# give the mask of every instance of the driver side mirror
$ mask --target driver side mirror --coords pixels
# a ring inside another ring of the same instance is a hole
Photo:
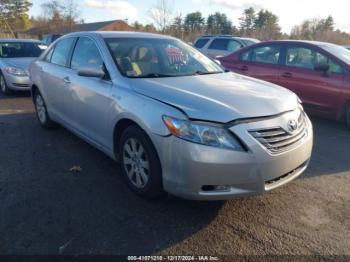
[[[106,74],[102,68],[79,68],[78,71],[78,75],[80,76],[87,77],[91,77],[104,78]]]
[[[314,70],[318,71],[322,71],[324,74],[324,76],[329,77],[331,74],[330,67],[329,65],[324,63],[319,63],[321,64],[316,64],[314,68]]]

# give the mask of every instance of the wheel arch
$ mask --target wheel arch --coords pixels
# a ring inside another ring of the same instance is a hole
[[[138,127],[144,131],[144,130],[138,123],[133,120],[129,118],[121,118],[115,125],[113,131],[113,152],[116,159],[118,159],[118,155],[119,141],[120,138],[122,133],[129,127],[133,125],[134,125]]]

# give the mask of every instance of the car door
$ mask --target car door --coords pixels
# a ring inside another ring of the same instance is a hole
[[[301,99],[307,108],[320,115],[334,117],[336,113],[336,105],[340,94],[339,89],[342,88],[344,79],[343,68],[333,60],[320,50],[314,48],[310,46],[292,44],[286,46],[284,61],[280,71],[279,82],[280,85],[289,89],[296,93]],[[323,65],[326,64],[330,67],[328,71],[320,70],[318,65]]]
[[[53,115],[55,118],[59,118],[61,121],[69,123],[72,122],[67,106],[68,98],[70,94],[67,88],[68,83],[66,77],[70,70],[67,66],[68,64],[69,56],[72,49],[75,38],[65,38],[60,41],[49,51],[44,60],[41,64],[41,82],[43,86],[43,90],[47,105],[49,113]]]
[[[242,44],[237,41],[233,39],[227,38],[215,38],[210,44],[208,47],[207,54],[209,57],[214,58],[220,56],[226,56],[241,48],[242,48]]]
[[[70,87],[70,95],[69,104],[70,112],[74,121],[73,125],[76,130],[83,135],[94,142],[104,147],[108,147],[107,138],[109,138],[110,130],[107,130],[110,116],[108,113],[112,106],[113,100],[110,95],[112,86],[112,82],[108,78],[108,72],[105,78],[79,76],[78,71],[81,69],[94,69],[101,70],[104,66],[102,55],[96,43],[92,38],[86,37],[79,37],[76,43],[72,56],[70,66],[71,70],[69,75]]]
[[[277,44],[264,44],[246,50],[239,54],[239,59],[230,65],[230,69],[235,72],[266,81],[274,83],[278,83],[278,78],[280,67],[280,62],[281,46]]]

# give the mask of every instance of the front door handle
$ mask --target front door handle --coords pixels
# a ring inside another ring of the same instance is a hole
[[[282,72],[282,77],[289,78],[290,78],[294,75],[290,72],[284,72],[283,74]]]
[[[249,67],[248,69],[248,66],[244,65],[244,66],[239,67],[239,70],[244,71],[248,71]]]
[[[71,82],[69,77],[68,76],[63,78],[63,82],[66,84],[70,84]]]

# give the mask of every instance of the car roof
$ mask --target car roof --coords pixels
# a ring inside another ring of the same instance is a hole
[[[244,40],[259,41],[259,40],[254,38],[244,37],[229,35],[204,35],[202,36],[201,36],[197,39],[208,38],[228,38]]]
[[[297,43],[308,44],[318,46],[330,45],[329,46],[335,45],[335,44],[327,42],[316,41],[302,40],[274,40],[272,41],[267,41],[258,43],[261,44],[265,44],[282,43]]]
[[[34,39],[18,39],[10,38],[6,39],[6,38],[4,39],[0,39],[0,42],[12,42],[17,43],[15,42],[19,43],[17,42],[24,43],[22,42],[35,43],[41,43],[41,41]]]
[[[175,38],[168,36],[163,35],[154,33],[137,32],[129,31],[87,31],[83,32],[76,32],[68,34],[66,36],[93,35],[98,35],[104,38],[144,38],[163,39],[175,39]]]

